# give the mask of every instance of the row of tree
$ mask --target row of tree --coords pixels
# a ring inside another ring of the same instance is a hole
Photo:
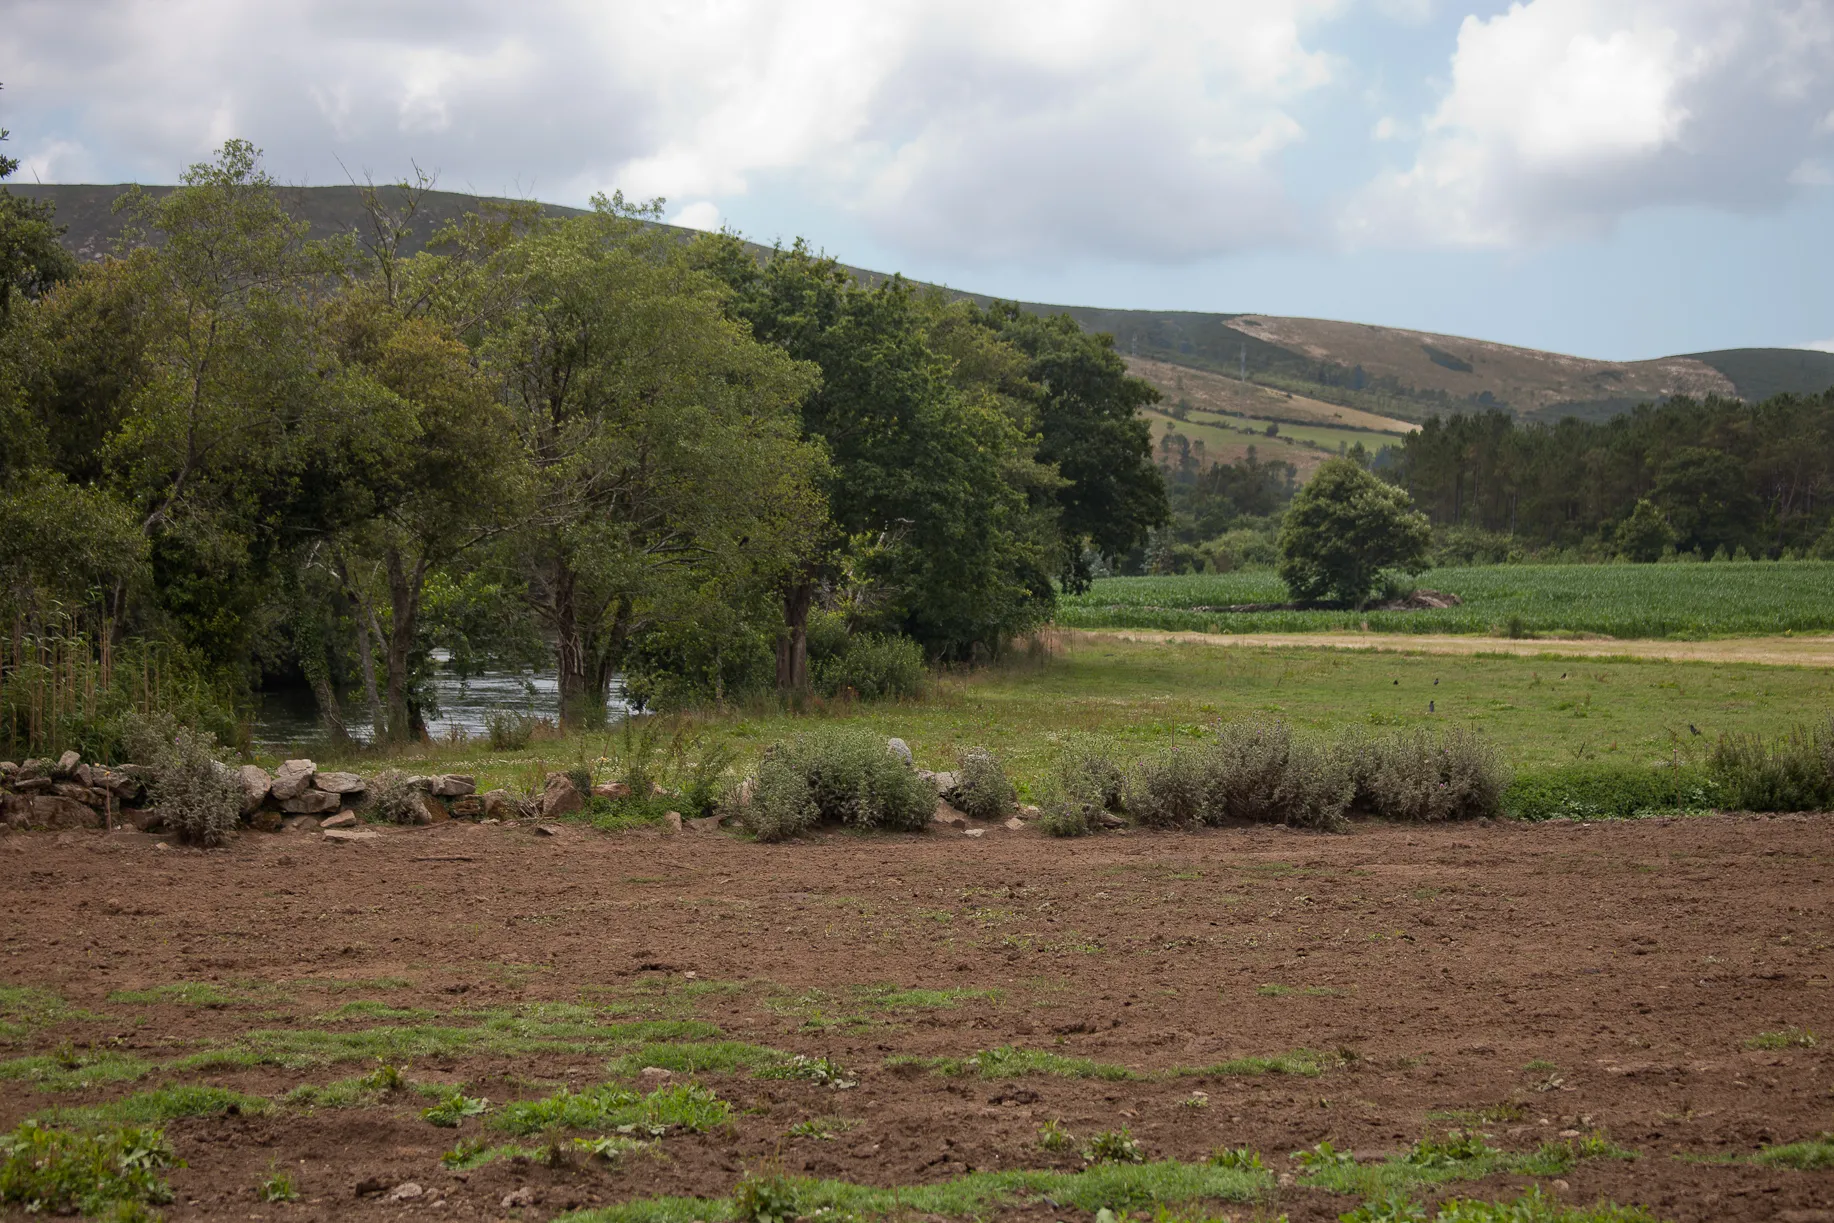
[[[168,195],[123,197],[137,227],[114,257],[77,267],[46,210],[0,192],[0,575],[15,639],[70,623],[117,644],[159,640],[227,690],[286,680],[309,684],[331,729],[365,719],[385,738],[418,734],[431,652],[445,647],[461,665],[552,659],[569,725],[602,718],[614,675],[629,674],[638,691],[721,695],[748,686],[805,687],[810,609],[837,609],[855,631],[907,634],[938,659],[983,657],[1050,615],[1055,583],[1085,583],[1093,558],[1127,553],[1168,515],[1141,407],[1157,397],[1097,335],[1005,305],[983,309],[893,280],[868,287],[802,245],[763,254],[727,234],[688,240],[615,196],[573,220],[546,219],[533,207],[483,206],[408,255],[427,180],[366,192],[367,230],[323,241],[287,213],[251,145],[233,141]]]
[[[1660,406],[1644,406],[1601,423],[1566,418],[1553,425],[1525,424],[1502,412],[1434,417],[1379,463],[1383,475],[1405,487],[1436,525],[1505,533],[1533,547],[1594,548],[1651,560],[1667,547],[1708,555],[1745,549],[1754,557],[1824,549],[1834,522],[1834,390],[1820,396],[1783,395],[1755,404],[1726,399],[1674,399]]]

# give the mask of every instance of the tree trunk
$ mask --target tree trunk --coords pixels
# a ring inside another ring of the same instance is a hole
[[[803,692],[809,688],[807,660],[807,623],[812,601],[813,583],[806,575],[794,582],[784,594],[784,628],[777,642],[777,686],[781,692]]]
[[[584,639],[578,619],[576,576],[565,561],[554,562],[551,615],[556,638],[558,695],[560,724],[563,730],[575,731],[583,727],[588,708],[588,642]]]
[[[424,735],[424,723],[409,706],[408,695],[409,663],[417,632],[417,617],[426,564],[424,557],[410,570],[406,568],[399,548],[391,545],[385,554],[392,613],[385,654],[388,734],[391,741],[404,741]]]
[[[379,694],[374,662],[374,646],[382,634],[367,596],[352,579],[350,571],[342,556],[336,556],[336,569],[345,593],[353,608],[352,617],[356,627],[358,655],[371,731],[371,743],[380,743],[385,740],[387,727]]]
[[[314,668],[311,678],[311,684],[319,710],[320,722],[330,740],[335,743],[344,743],[348,738],[348,733],[336,694],[330,682],[328,673],[322,666]]]

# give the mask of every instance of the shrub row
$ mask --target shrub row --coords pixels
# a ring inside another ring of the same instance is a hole
[[[1280,720],[1245,720],[1218,725],[1210,736],[1144,756],[1123,774],[1097,744],[1080,740],[1063,751],[1044,806],[1043,829],[1058,836],[1092,831],[1107,816],[1123,815],[1151,828],[1272,822],[1321,830],[1338,827],[1350,811],[1396,820],[1435,821],[1497,815],[1508,776],[1493,750],[1473,733],[1457,728],[1436,736],[1423,731],[1374,737],[1351,733],[1325,744],[1297,736]]]

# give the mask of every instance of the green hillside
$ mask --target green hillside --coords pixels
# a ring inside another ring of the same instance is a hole
[[[1815,394],[1834,385],[1834,354],[1792,349],[1736,349],[1633,362],[1605,362],[1469,339],[1374,325],[1265,315],[1116,309],[1021,302],[1028,311],[1069,314],[1087,330],[1114,334],[1118,349],[1175,402],[1180,393],[1161,366],[1197,371],[1220,386],[1222,381],[1402,422],[1417,422],[1443,412],[1500,409],[1526,419],[1607,419],[1646,401],[1714,394],[1757,401],[1783,391]],[[13,192],[55,202],[69,248],[87,259],[106,255],[121,236],[124,221],[111,207],[126,185],[16,185]],[[288,205],[321,236],[361,229],[364,221],[360,189],[354,186],[286,188]],[[438,227],[476,205],[480,198],[458,192],[428,192],[409,247],[418,248]],[[541,205],[552,216],[576,215],[580,209]],[[853,271],[870,282],[886,274],[857,268]],[[979,293],[961,294],[984,304],[994,299]]]

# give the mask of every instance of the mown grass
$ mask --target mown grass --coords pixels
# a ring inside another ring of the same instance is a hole
[[[1794,1143],[1768,1146],[1752,1157],[1751,1162],[1762,1165],[1789,1168],[1806,1171],[1834,1170],[1834,1132]]]
[[[825,1210],[871,1218],[930,1216],[977,1218],[999,1208],[1046,1201],[1062,1211],[1149,1210],[1157,1205],[1202,1202],[1239,1203],[1252,1201],[1269,1191],[1274,1178],[1268,1173],[1166,1161],[1140,1164],[1100,1164],[1079,1172],[1013,1171],[979,1172],[939,1183],[886,1188],[825,1179],[784,1178],[773,1187],[791,1213],[783,1217],[805,1217]],[[732,1198],[655,1197],[562,1216],[569,1223],[726,1223],[736,1217]]]
[[[108,1052],[66,1052],[30,1056],[0,1063],[0,1078],[28,1082],[42,1092],[53,1093],[83,1090],[96,1085],[130,1081],[140,1078],[154,1069],[153,1063],[133,1056]]]
[[[604,1084],[579,1092],[564,1090],[542,1099],[507,1104],[489,1120],[492,1127],[514,1135],[532,1135],[552,1128],[661,1135],[671,1130],[699,1133],[724,1125],[732,1115],[730,1105],[710,1090],[695,1084],[679,1084],[662,1087],[644,1097],[614,1084]]]
[[[552,1022],[517,1014],[495,1014],[477,1026],[419,1025],[385,1025],[355,1030],[267,1029],[248,1031],[227,1045],[187,1055],[167,1064],[171,1070],[186,1071],[266,1065],[297,1069],[361,1060],[397,1064],[418,1060],[482,1054],[512,1056],[552,1050],[575,1052],[611,1052],[626,1046],[650,1047],[647,1042],[687,1040],[720,1035],[715,1025],[685,1020],[639,1021],[622,1023]]]
[[[1301,611],[1231,613],[1212,609],[1244,604],[1284,602],[1291,597],[1272,570],[1249,570],[1226,574],[1102,579],[1085,594],[1061,598],[1056,621],[1067,628],[1144,628],[1208,632],[1296,632],[1370,629],[1375,632],[1501,634],[1510,631],[1545,634],[1590,633],[1622,638],[1702,638],[1828,631],[1834,628],[1834,563],[1806,561],[1728,564],[1484,566],[1430,571],[1417,579],[1418,585],[1459,595],[1460,607],[1411,612]]]
[[[225,1115],[233,1112],[249,1114],[263,1112],[270,1106],[267,1100],[220,1087],[192,1084],[172,1084],[137,1093],[99,1105],[47,1109],[36,1115],[35,1119],[46,1124],[82,1130],[100,1130],[112,1127],[157,1125],[180,1118]]]
[[[1635,1154],[1594,1137],[1573,1143],[1546,1143],[1530,1153],[1512,1153],[1489,1146],[1481,1134],[1466,1132],[1420,1141],[1408,1150],[1378,1162],[1360,1163],[1341,1152],[1301,1152],[1299,1157],[1305,1170],[1298,1176],[1301,1183],[1338,1193],[1366,1197],[1389,1195],[1448,1182],[1478,1180],[1500,1172],[1539,1177],[1564,1176],[1586,1158],[1635,1158]]]

